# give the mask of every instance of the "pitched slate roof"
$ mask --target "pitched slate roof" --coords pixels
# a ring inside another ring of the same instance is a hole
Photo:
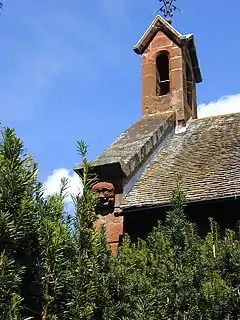
[[[117,140],[108,147],[104,152],[100,154],[98,158],[91,163],[92,167],[99,167],[107,165],[109,167],[110,165],[119,164],[123,173],[127,177],[135,171],[148,157],[153,151],[172,130],[173,132],[175,125],[175,114],[172,112],[167,112],[165,113],[158,113],[149,116],[145,116],[136,122],[124,132],[120,136]],[[76,165],[73,169],[77,171],[81,169],[81,165]]]
[[[176,175],[181,174],[188,201],[199,201],[240,195],[240,113],[234,114],[194,120],[189,124],[185,132],[174,135],[166,144],[150,163],[145,170],[138,181],[124,198],[122,205],[123,209],[161,205],[169,203],[172,191],[176,184]]]

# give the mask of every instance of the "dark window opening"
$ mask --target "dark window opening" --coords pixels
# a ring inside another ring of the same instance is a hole
[[[192,97],[193,85],[192,74],[190,69],[188,65],[186,67],[187,86],[187,101],[190,108],[192,109]]]
[[[166,94],[170,92],[170,88],[169,71],[169,60],[168,55],[167,53],[163,53],[159,55],[158,56],[156,60],[157,78],[157,85],[156,92],[158,96],[166,95]]]

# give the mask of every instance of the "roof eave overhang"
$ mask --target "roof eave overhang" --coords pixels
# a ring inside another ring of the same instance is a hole
[[[171,205],[170,201],[165,203],[151,205],[153,204],[139,206],[123,207],[121,207],[121,212],[119,215],[123,216],[127,214],[139,211],[147,211],[159,208],[169,208]],[[227,196],[217,197],[206,199],[187,200],[185,205],[189,205],[197,203],[200,204],[200,203],[209,202],[207,203],[213,202],[227,200],[239,200],[240,198],[240,194],[236,194],[238,195]]]
[[[121,187],[121,182],[125,177],[129,175],[129,170],[127,166],[121,161],[117,161],[109,163],[101,162],[96,163],[96,161],[92,161],[94,162],[89,164],[91,164],[89,172],[92,173],[96,174],[97,178],[100,180],[106,180],[114,182]],[[81,178],[83,170],[83,166],[82,164],[78,164],[73,167],[73,169]]]
[[[193,69],[194,74],[195,78],[195,82],[198,83],[202,82],[202,77],[200,69],[197,55],[196,48],[194,40],[194,36],[193,35],[189,36],[191,37],[185,38],[187,42],[188,48],[189,53],[191,58]]]

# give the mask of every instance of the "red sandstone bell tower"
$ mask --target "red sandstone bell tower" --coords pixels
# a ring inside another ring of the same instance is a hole
[[[153,21],[136,45],[134,47],[134,51],[142,56],[142,112],[143,116],[153,114],[159,112],[172,111],[176,112],[177,125],[186,123],[189,118],[197,118],[196,87],[196,83],[201,82],[202,80],[197,58],[193,35],[182,35],[174,29],[170,22],[158,15]]]

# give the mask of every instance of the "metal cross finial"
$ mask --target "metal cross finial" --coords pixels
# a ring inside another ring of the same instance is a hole
[[[173,16],[173,12],[178,9],[179,11],[180,9],[175,6],[174,3],[177,0],[159,0],[159,2],[163,5],[154,13],[162,12],[164,17],[167,18],[171,18]]]

